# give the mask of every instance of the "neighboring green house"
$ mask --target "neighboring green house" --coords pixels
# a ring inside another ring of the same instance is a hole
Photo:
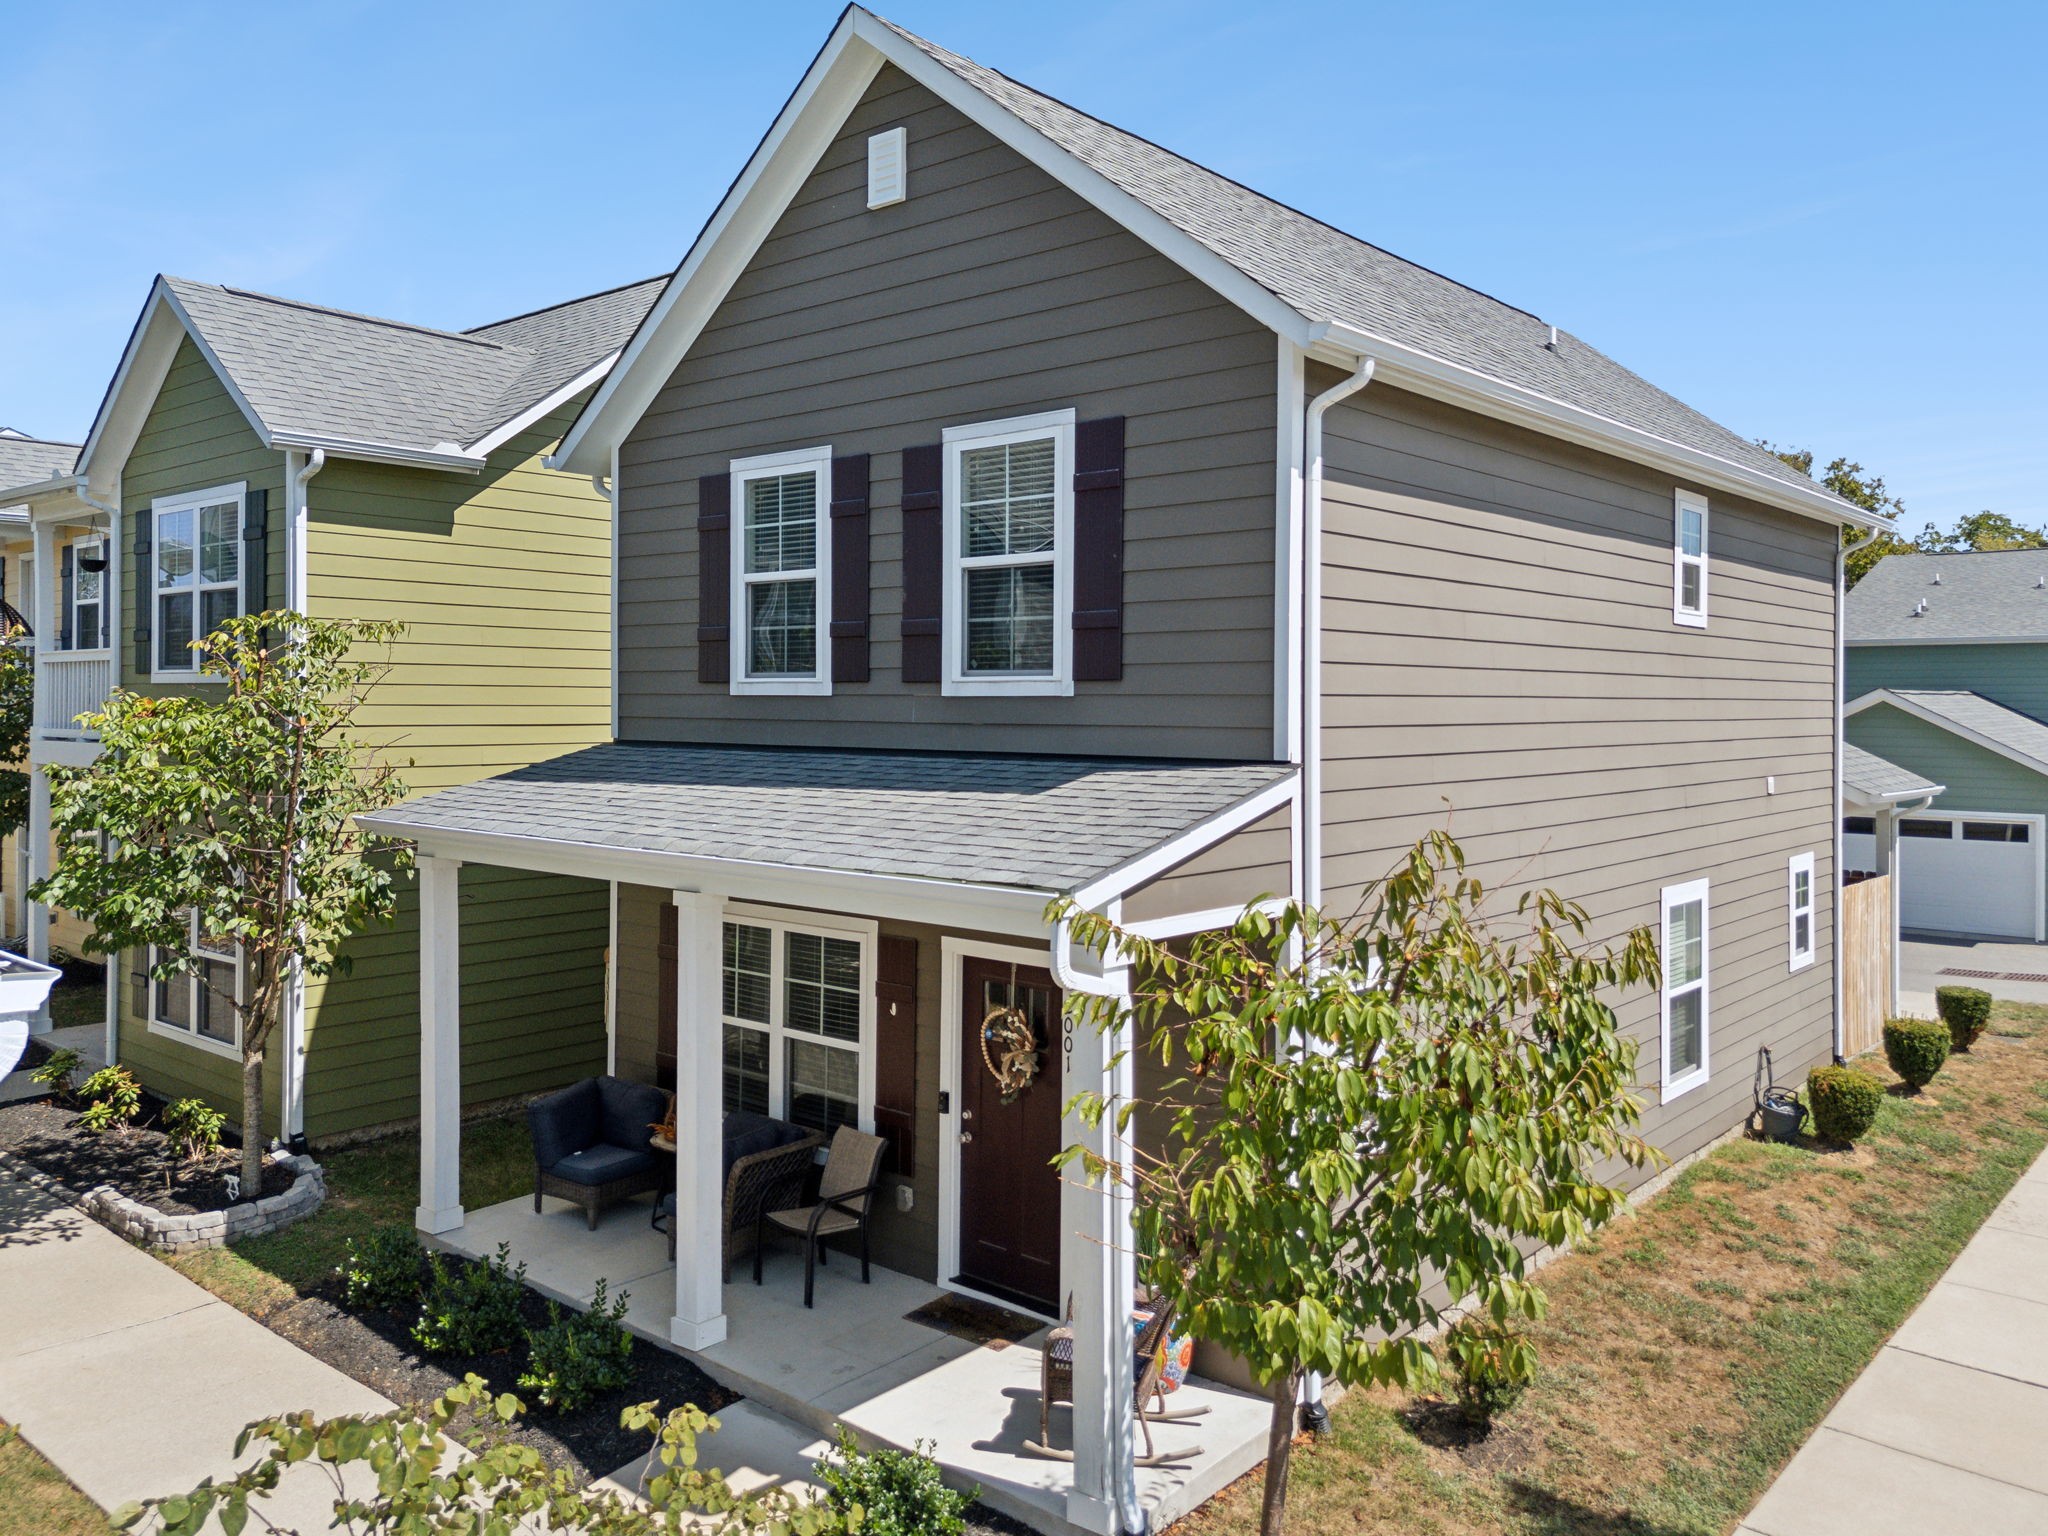
[[[1905,929],[1985,939],[2048,940],[2043,863],[2048,821],[2048,550],[2019,550],[1981,553],[1891,556],[1862,579],[1846,603],[1845,740],[1946,787],[1927,810],[1900,825],[1901,924]],[[1845,867],[1871,868],[1870,828],[1853,816],[1845,824]]]
[[[46,521],[31,506],[40,633],[35,765],[89,761],[99,747],[74,721],[117,686],[150,693],[200,690],[189,644],[231,613],[292,606],[319,616],[399,619],[407,628],[360,722],[415,794],[449,787],[611,738],[611,506],[603,484],[547,470],[541,462],[645,314],[661,282],[643,282],[458,334],[177,279],[157,280],[62,500]],[[503,1100],[601,1069],[609,898],[604,883],[476,869],[463,879],[465,978],[476,1001],[465,1022],[467,1102]],[[329,1139],[416,1116],[419,1051],[416,916],[409,884],[397,924],[353,939],[346,973],[304,983],[270,1052],[272,1133]],[[139,952],[109,968],[116,1050],[151,1090],[199,1095],[232,1112],[239,1103],[237,1022],[216,994],[239,983],[231,949],[197,976],[153,983]],[[48,826],[47,780],[37,774],[31,817]],[[81,589],[97,602],[79,617]]]

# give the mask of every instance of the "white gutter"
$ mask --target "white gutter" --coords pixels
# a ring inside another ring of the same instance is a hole
[[[485,467],[485,461],[452,444],[443,449],[422,449],[301,432],[272,432],[267,445],[279,449],[328,450],[350,459],[477,474]]]
[[[1845,712],[1846,568],[1848,556],[1875,541],[1888,525],[1878,524],[1852,543],[1838,544],[1836,580],[1835,647],[1833,686],[1834,772],[1832,804],[1833,910],[1833,1060],[1842,1061],[1845,996],[1841,959],[1843,868],[1844,847],[1842,826],[1845,791],[1843,748]],[[1893,945],[1895,960],[1897,949],[1896,895],[1898,881],[1893,877]]]
[[[1316,396],[1307,406],[1304,454],[1308,477],[1305,518],[1303,605],[1302,726],[1303,730],[1301,815],[1303,830],[1302,900],[1307,907],[1319,908],[1322,898],[1323,767],[1321,670],[1323,646],[1322,602],[1323,588],[1323,419],[1329,407],[1366,387],[1375,376],[1377,360],[1361,354],[1350,376]]]

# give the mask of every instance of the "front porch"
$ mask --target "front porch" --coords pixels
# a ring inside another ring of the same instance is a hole
[[[744,1457],[747,1483],[801,1483],[841,1423],[871,1446],[908,1449],[926,1440],[950,1483],[972,1489],[993,1509],[1057,1536],[1079,1529],[1067,1517],[1075,1467],[1023,1449],[1038,1433],[1042,1330],[1016,1343],[980,1344],[910,1318],[910,1313],[949,1294],[933,1285],[876,1265],[869,1285],[860,1284],[857,1259],[842,1256],[817,1272],[814,1309],[802,1307],[802,1259],[793,1247],[771,1247],[764,1260],[764,1285],[754,1286],[750,1260],[735,1262],[733,1283],[722,1287],[725,1340],[701,1350],[682,1349],[669,1338],[675,1282],[663,1235],[649,1225],[649,1203],[638,1199],[608,1211],[593,1233],[575,1206],[549,1199],[540,1215],[523,1197],[468,1213],[462,1226],[428,1240],[463,1257],[486,1258],[509,1242],[513,1261],[526,1263],[528,1284],[568,1306],[587,1307],[601,1278],[611,1294],[628,1293],[627,1327],[646,1344],[678,1351],[752,1405],[730,1456]],[[1208,1406],[1210,1412],[1193,1422],[1161,1424],[1153,1432],[1161,1451],[1200,1448],[1201,1455],[1137,1471],[1139,1495],[1157,1531],[1189,1512],[1262,1461],[1269,1408],[1265,1400],[1193,1378],[1169,1400],[1172,1407]],[[1060,1404],[1051,1413],[1053,1444],[1072,1446],[1072,1409]],[[707,1460],[730,1474],[738,1471],[721,1440],[706,1449]]]

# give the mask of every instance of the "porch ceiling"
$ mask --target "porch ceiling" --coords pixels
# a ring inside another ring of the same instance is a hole
[[[365,819],[365,825],[388,835],[418,839],[424,849],[531,844],[855,875],[995,887],[1048,895],[1078,890],[1267,795],[1293,774],[1288,764],[616,744],[597,747],[432,795]]]

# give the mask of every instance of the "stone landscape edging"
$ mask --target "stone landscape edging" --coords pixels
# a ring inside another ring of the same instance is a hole
[[[295,1176],[292,1186],[284,1192],[213,1211],[174,1214],[158,1211],[103,1183],[80,1193],[13,1153],[0,1148],[0,1171],[75,1207],[123,1237],[170,1254],[222,1246],[229,1241],[279,1230],[312,1215],[324,1202],[326,1191],[324,1171],[311,1156],[287,1155],[276,1161]]]

